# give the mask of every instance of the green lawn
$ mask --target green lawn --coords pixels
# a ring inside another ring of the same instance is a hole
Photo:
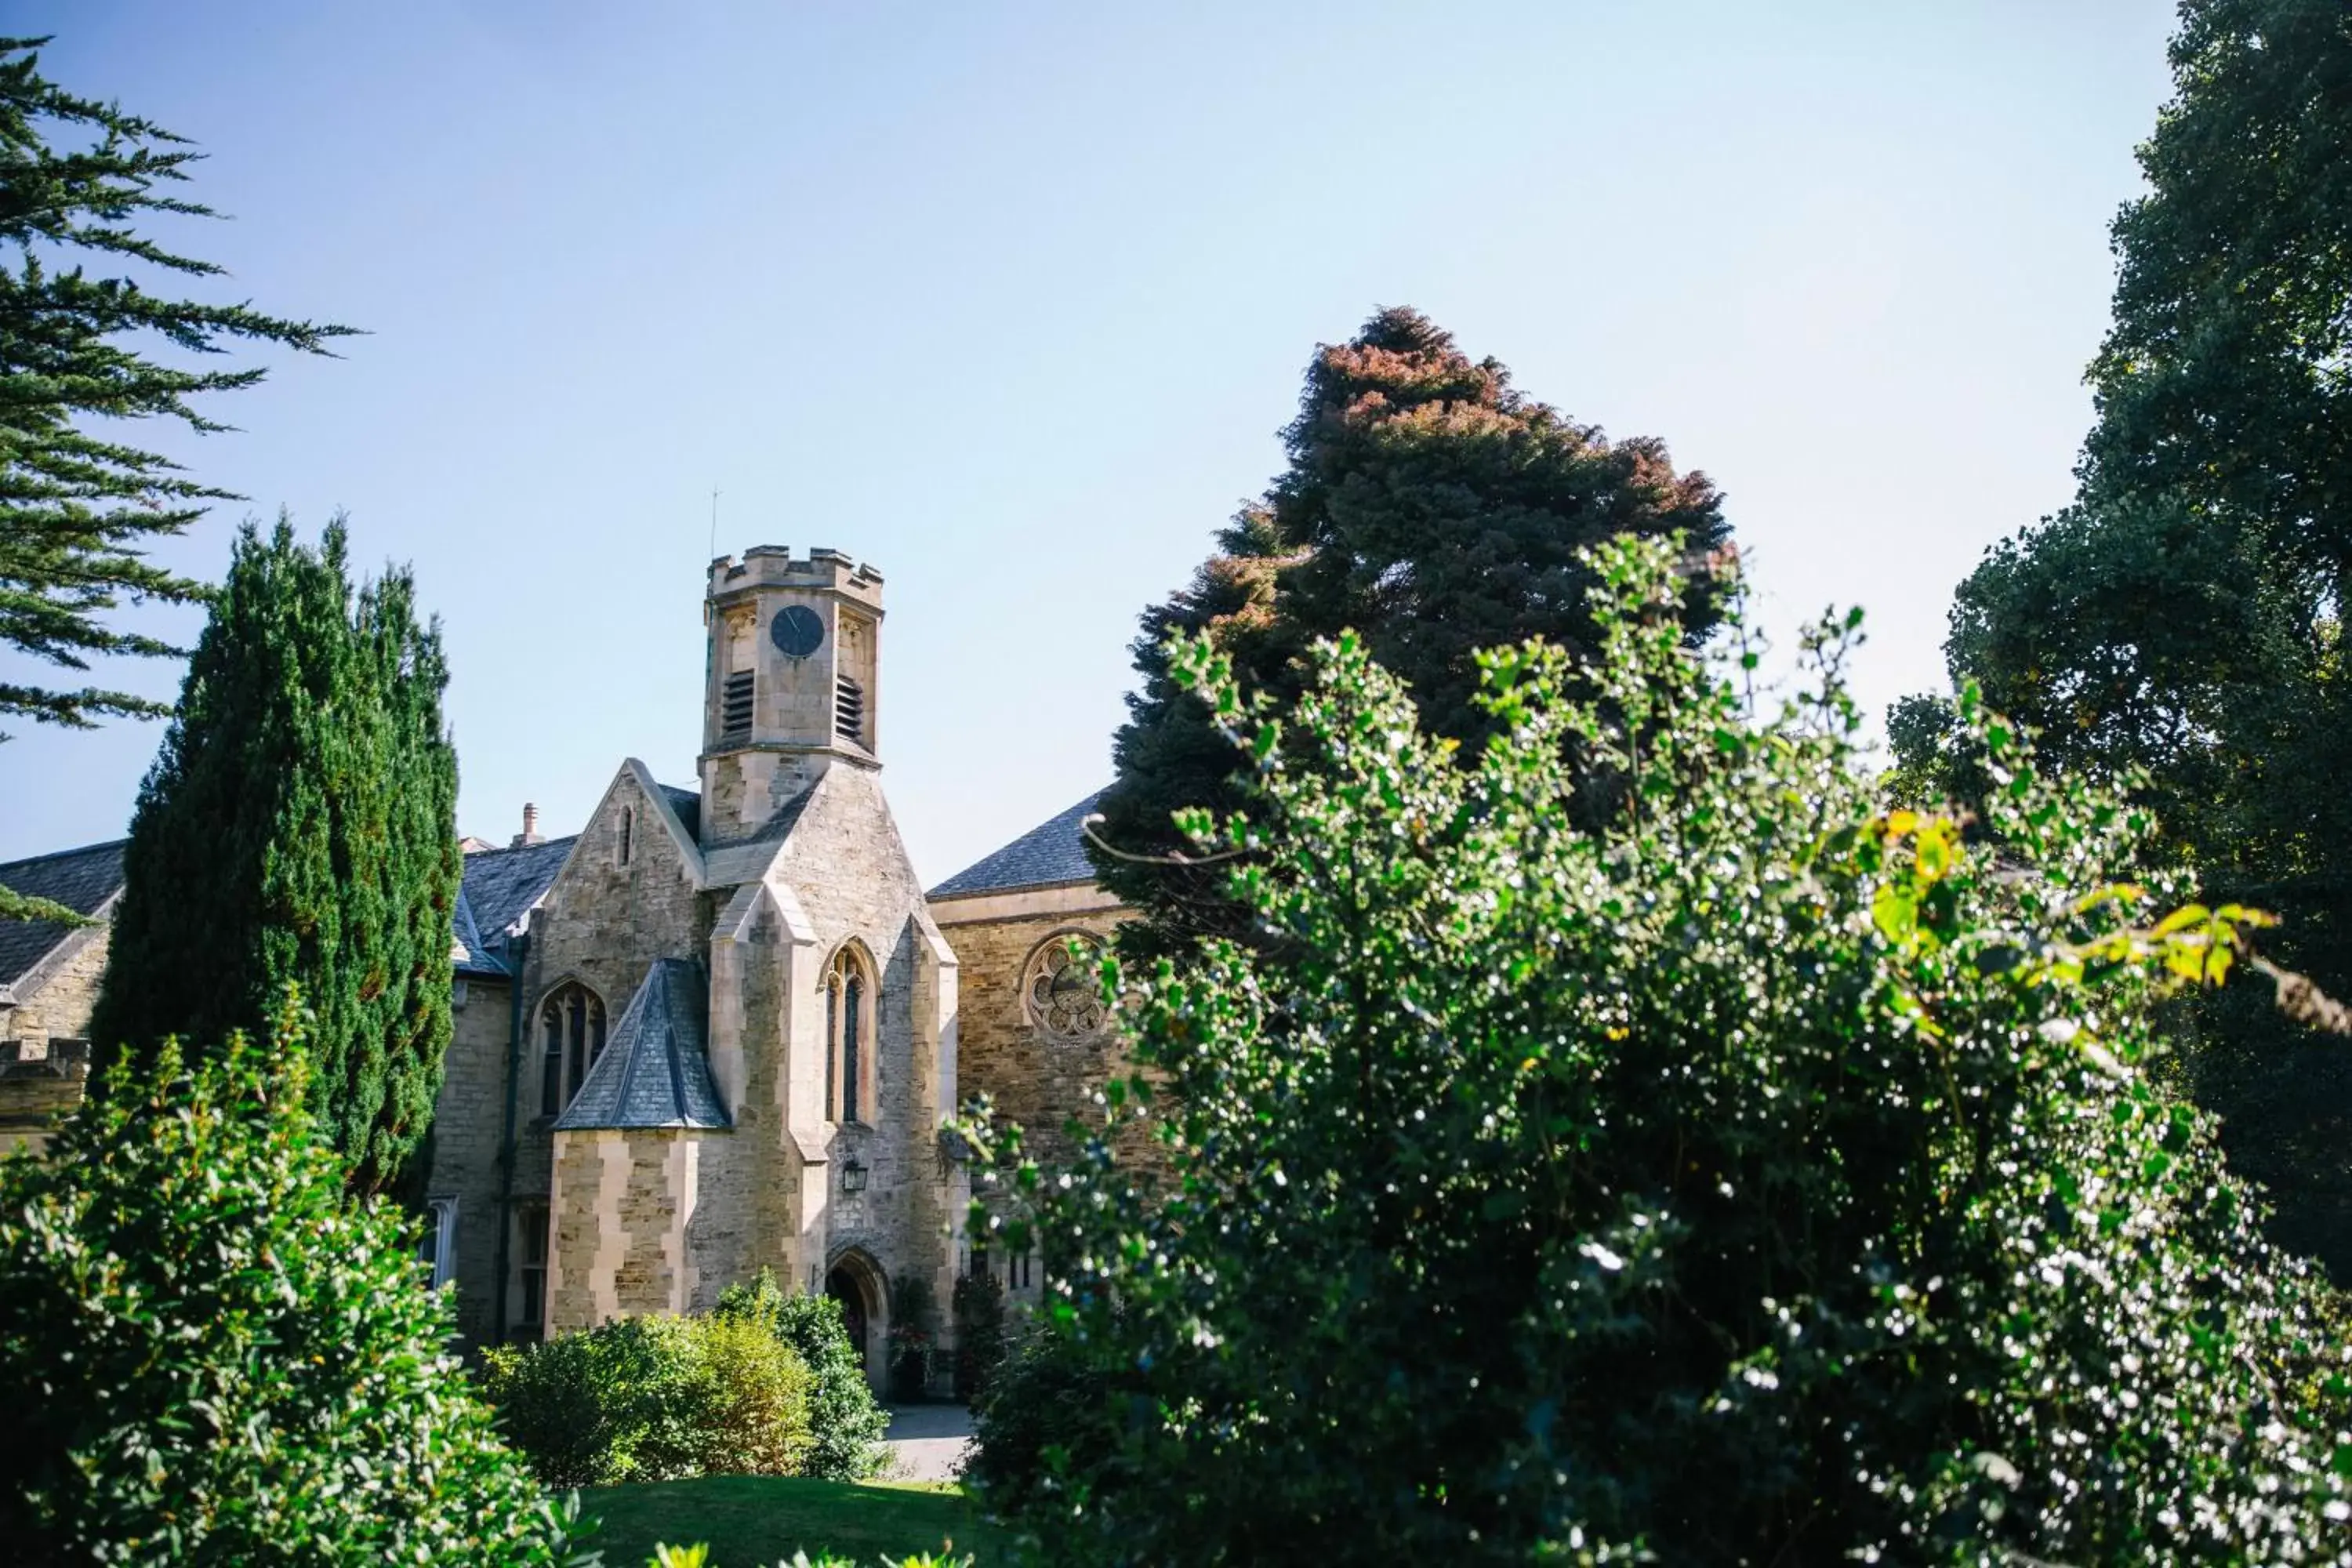
[[[814,1558],[825,1550],[867,1563],[882,1556],[940,1551],[951,1541],[959,1552],[973,1552],[982,1568],[992,1563],[992,1536],[982,1528],[974,1504],[954,1487],[915,1484],[864,1485],[751,1476],[717,1476],[694,1479],[591,1489],[582,1493],[582,1512],[604,1522],[589,1544],[603,1548],[606,1568],[642,1568],[656,1544],[709,1543],[712,1568],[771,1568],[800,1549]]]

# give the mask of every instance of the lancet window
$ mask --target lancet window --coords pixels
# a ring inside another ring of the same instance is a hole
[[[541,1113],[550,1118],[559,1115],[577,1091],[605,1045],[606,1017],[604,1003],[583,984],[569,981],[549,995],[539,1011],[541,1048]]]
[[[829,966],[826,980],[827,1113],[831,1121],[865,1123],[874,1120],[877,991],[871,968],[861,949],[853,944],[842,948]]]

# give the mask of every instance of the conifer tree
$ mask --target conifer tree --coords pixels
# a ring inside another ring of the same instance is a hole
[[[1225,893],[1226,867],[1173,864],[1184,848],[1170,814],[1189,805],[1239,809],[1233,755],[1201,701],[1171,679],[1166,645],[1171,634],[1208,634],[1244,683],[1283,700],[1295,695],[1312,641],[1351,627],[1412,694],[1424,727],[1474,753],[1490,721],[1475,704],[1475,649],[1542,637],[1588,662],[1594,649],[1584,550],[1614,537],[1682,535],[1694,557],[1721,549],[1730,539],[1718,492],[1701,472],[1676,473],[1663,442],[1650,437],[1614,441],[1517,391],[1496,359],[1471,360],[1444,331],[1411,308],[1380,310],[1347,344],[1320,346],[1307,370],[1297,416],[1282,434],[1291,461],[1260,500],[1242,510],[1188,586],[1144,613],[1131,652],[1141,682],[1114,744],[1115,781],[1103,798],[1095,861],[1102,881],[1145,913],[1127,938],[1134,951],[1178,951],[1203,932],[1242,936],[1248,917]],[[1712,626],[1717,608],[1703,587],[1685,612],[1693,637]]]
[[[354,1187],[377,1191],[394,1181],[428,1127],[450,1031],[450,920],[460,867],[455,830],[456,760],[439,710],[446,677],[437,625],[418,625],[412,576],[399,568],[352,591],[343,522],[331,523],[318,550],[302,546],[283,519],[267,538],[247,524],[194,658],[174,720],[140,795],[125,859],[126,886],[92,1032],[101,1047],[144,1053],[168,1034],[202,1040],[260,1028],[289,981],[313,1010],[311,1109],[348,1162]]]
[[[201,433],[226,428],[197,411],[195,398],[258,383],[261,366],[229,367],[217,357],[240,340],[319,353],[352,329],[274,318],[239,304],[205,303],[149,294],[132,276],[88,277],[82,261],[163,277],[215,277],[225,269],[143,238],[131,225],[153,215],[215,217],[211,208],[168,195],[199,156],[182,138],[112,105],[71,95],[38,74],[37,39],[0,37],[0,645],[76,673],[103,656],[170,656],[179,651],[102,618],[124,601],[197,602],[205,589],[144,559],[148,542],[181,531],[229,492],[191,478],[165,458],[92,431],[88,421],[166,417]],[[86,729],[100,715],[162,716],[164,706],[125,691],[0,682],[0,723],[13,718]],[[68,909],[0,890],[0,919],[79,920]],[[143,351],[158,342],[192,358],[170,364]]]

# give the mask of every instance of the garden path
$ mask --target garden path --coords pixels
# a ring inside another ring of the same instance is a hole
[[[891,1407],[891,1422],[885,1436],[893,1461],[888,1479],[924,1481],[951,1481],[957,1478],[971,1436],[971,1418],[968,1408],[960,1405],[914,1405]]]

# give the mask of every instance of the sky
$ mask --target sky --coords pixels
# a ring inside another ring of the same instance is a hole
[[[463,832],[506,841],[530,800],[551,834],[577,828],[627,755],[691,784],[699,739],[706,563],[761,543],[840,548],[886,574],[879,718],[885,783],[920,876],[935,882],[1106,783],[1139,612],[1184,582],[1228,517],[1274,477],[1307,361],[1384,305],[1416,306],[1537,397],[1616,437],[1654,436],[1722,487],[1766,627],[1782,639],[1832,604],[1868,612],[1853,686],[1868,710],[1945,683],[1940,648],[1952,590],[1990,544],[2066,502],[2114,276],[2107,225],[2140,185],[2132,155],[2167,95],[2169,6],[2143,0],[1752,5],[1749,0],[1432,4],[945,5],[422,0],[390,7],[245,0],[6,0],[6,32],[53,35],[45,74],[187,135],[208,153],[188,192],[234,219],[155,231],[229,269],[194,292],[366,330],[331,360],[265,353],[268,380],[208,408],[235,433],[137,435],[239,495],[157,558],[215,580],[239,521],[288,511],[308,533],[343,510],[361,563],[407,562],[446,630]],[[118,721],[93,733],[24,727],[0,749],[0,860],[120,836],[162,728]],[[157,660],[105,668],[103,680],[170,698],[181,670]],[[124,622],[185,643],[195,617],[148,607]],[[41,676],[0,656],[0,681]]]

